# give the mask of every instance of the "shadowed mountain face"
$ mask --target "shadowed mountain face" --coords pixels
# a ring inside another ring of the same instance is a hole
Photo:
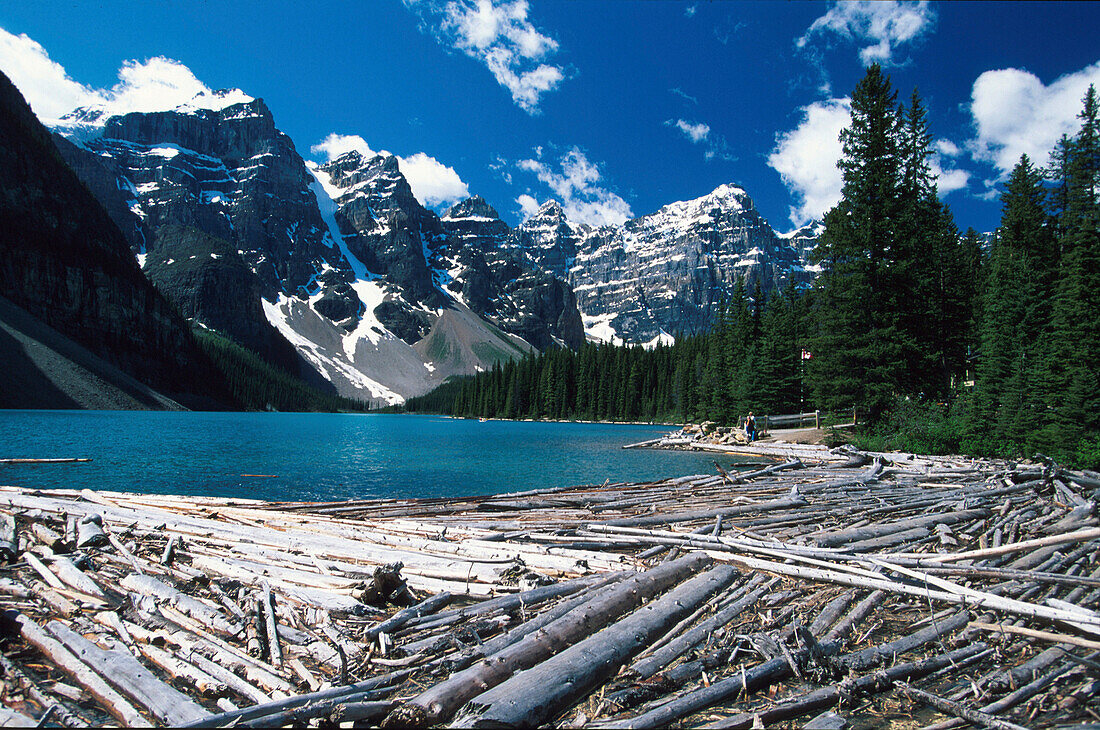
[[[62,159],[48,133],[6,76],[0,77],[0,295],[59,332],[154,388],[188,402],[212,398],[225,404],[230,399],[219,374],[197,348],[188,325],[140,271],[125,237],[95,198]]]

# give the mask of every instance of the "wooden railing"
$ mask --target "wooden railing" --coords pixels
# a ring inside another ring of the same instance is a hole
[[[770,429],[809,428],[820,428],[820,410],[811,412],[794,414],[770,415],[763,415],[756,417],[758,431],[766,432]],[[745,417],[741,416],[738,422],[739,427],[744,428]]]

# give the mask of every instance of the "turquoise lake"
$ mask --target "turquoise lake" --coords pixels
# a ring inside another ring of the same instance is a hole
[[[668,426],[492,421],[483,422],[428,416],[360,414],[43,411],[0,411],[0,458],[91,458],[91,463],[18,465],[0,465],[0,484],[37,488],[66,488],[308,501],[404,497],[442,497],[486,494],[619,481],[640,481],[715,472],[713,453],[621,449],[623,445],[661,436],[674,429]],[[719,456],[716,460],[727,469],[734,459]]]

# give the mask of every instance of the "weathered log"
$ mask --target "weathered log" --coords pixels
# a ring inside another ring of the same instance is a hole
[[[34,522],[31,527],[32,532],[41,543],[55,552],[64,552],[66,548],[63,536],[40,522]]]
[[[975,628],[989,631],[1016,634],[1058,643],[1079,646],[1085,648],[1100,649],[1100,641],[1094,641],[1068,635],[1031,629],[1025,627],[1008,624],[992,624],[978,621],[974,621],[969,624]]]
[[[644,600],[667,590],[710,562],[703,554],[692,554],[624,580],[612,588],[592,598],[555,621],[528,635],[499,652],[456,674],[410,700],[382,724],[389,726],[421,725],[438,722],[449,717],[468,700],[512,677],[515,673],[533,666],[640,605]],[[731,570],[726,573],[731,576],[736,574]]]
[[[81,660],[62,643],[48,634],[34,622],[21,613],[13,617],[22,638],[44,655],[59,669],[71,677],[82,687],[110,714],[128,727],[153,727],[133,705],[115,690],[96,672]]]
[[[921,565],[930,564],[938,564],[998,556],[1032,549],[1038,547],[1048,547],[1100,538],[1100,528],[1090,528],[1065,534],[1008,543],[995,548],[982,549],[952,553],[945,553],[933,556],[923,555],[903,555],[903,557],[916,557],[922,560]]]
[[[1035,696],[1062,675],[1066,673],[1076,665],[1074,661],[1066,661],[1025,685],[994,702],[978,708],[982,712],[991,714],[998,713],[1011,708]],[[953,728],[962,727],[968,724],[966,720],[955,718],[928,726],[923,730],[949,730]]]
[[[840,683],[818,689],[793,699],[788,699],[780,704],[753,712],[743,713],[709,723],[703,726],[708,730],[749,730],[761,722],[766,727],[833,706],[844,700],[854,699],[863,695],[880,692],[893,687],[895,682],[919,678],[948,667],[954,666],[987,649],[986,644],[978,643],[923,660],[898,664],[874,673],[848,679]]]
[[[4,676],[9,681],[14,680],[27,696],[44,708],[52,708],[51,718],[64,727],[75,728],[87,727],[88,723],[72,713],[68,708],[40,690],[31,678],[19,667],[4,655],[0,654],[0,665],[3,669]],[[38,723],[31,722],[31,726],[43,726],[45,722],[41,718]]]
[[[13,560],[18,553],[18,534],[14,515],[7,513],[0,513],[0,560],[9,561]]]
[[[281,668],[283,659],[275,612],[274,598],[269,585],[265,582],[262,587],[263,593],[260,603],[263,613],[268,652],[272,666]]]
[[[373,641],[381,632],[391,634],[411,620],[411,619],[432,614],[453,600],[453,594],[444,592],[430,597],[415,605],[401,610],[387,619],[367,628],[363,633],[362,638],[364,642]]]
[[[184,680],[193,685],[203,697],[213,698],[224,697],[228,690],[228,686],[192,664],[155,645],[147,644],[140,644],[137,648],[149,661],[159,667],[174,678]]]
[[[938,514],[934,514],[888,523],[883,523],[822,533],[811,537],[820,547],[834,547],[854,542],[878,538],[895,533],[933,526],[937,524],[949,524],[983,518],[989,515],[989,509],[970,509]]]
[[[543,611],[537,616],[513,628],[501,635],[488,640],[464,652],[456,658],[449,658],[443,661],[444,665],[454,672],[464,669],[482,657],[491,656],[514,644],[526,636],[540,629],[581,605],[589,601],[596,592],[627,577],[625,573],[610,574],[603,580],[547,610]]]
[[[250,603],[251,610],[245,621],[245,648],[248,654],[253,657],[261,657],[265,654],[264,639],[266,635],[265,619],[261,602],[257,599],[253,599]]]
[[[637,661],[630,667],[630,671],[643,680],[652,676],[708,637],[713,631],[724,626],[753,606],[768,589],[765,584],[757,587],[745,596],[695,626],[650,655]]]
[[[603,579],[603,576],[587,576],[581,578],[541,587],[515,594],[505,595],[483,601],[477,604],[453,609],[436,614],[417,617],[407,621],[404,628],[426,628],[431,625],[442,626],[477,615],[497,611],[513,611],[522,607],[536,605],[541,602],[577,592]]]
[[[122,648],[107,650],[101,648],[58,621],[53,621],[45,627],[71,651],[101,675],[120,692],[146,708],[161,721],[169,725],[179,725],[209,716],[207,711],[184,695],[157,678],[137,661],[129,652]]]
[[[99,586],[86,574],[75,565],[72,560],[64,556],[54,555],[52,559],[52,569],[62,581],[81,593],[106,601],[107,597]]]
[[[180,543],[180,535],[172,535],[168,540],[162,555],[159,561],[161,565],[169,566],[172,562],[176,548]]]
[[[60,589],[64,589],[65,585],[63,581],[44,564],[34,553],[26,552],[23,556],[24,561],[38,573],[50,588]]]
[[[821,611],[808,628],[812,636],[825,636],[828,630],[840,617],[857,595],[855,591],[845,591],[835,598]]]
[[[727,566],[720,565],[689,580],[678,588],[641,608],[618,622],[479,695],[469,702],[452,723],[453,727],[473,727],[486,724],[517,727],[539,727],[584,694],[600,679],[613,673],[632,655],[716,592],[728,586],[738,573]]]
[[[937,622],[912,634],[900,638],[894,641],[872,647],[836,658],[831,663],[839,669],[860,671],[871,667],[884,661],[892,660],[899,655],[954,632],[965,626],[971,620],[968,611],[962,611],[943,621]]]
[[[791,671],[791,664],[784,655],[753,667],[697,690],[692,691],[649,711],[635,717],[602,724],[606,728],[625,729],[665,727],[688,715],[726,700],[744,691],[749,692],[788,675]],[[813,653],[819,656],[828,656],[839,650],[840,644],[832,641],[813,648]],[[792,655],[795,662],[804,661],[811,656],[811,648],[804,648]]]
[[[235,635],[242,627],[227,620],[220,612],[154,577],[147,575],[128,575],[119,582],[122,587],[159,600],[220,633],[227,635]]]
[[[330,688],[316,692],[304,694],[233,711],[212,715],[195,722],[181,726],[187,728],[201,728],[228,727],[256,721],[262,718],[274,716],[284,712],[310,706],[315,707],[324,702],[331,702],[333,706],[341,702],[353,701],[348,698],[365,695],[377,690],[398,685],[412,674],[412,670],[402,670],[362,681],[354,684]]]
[[[981,711],[968,708],[963,705],[907,685],[900,688],[901,693],[933,707],[943,712],[955,715],[972,723],[997,730],[1027,730],[1024,727],[1007,721],[1001,720]]]
[[[805,499],[782,498],[775,500],[756,504],[709,510],[702,510],[665,514],[658,514],[641,517],[608,520],[598,524],[614,526],[641,526],[671,524],[688,521],[699,520],[710,520],[720,516],[725,518],[760,512],[773,511],[808,505]]]

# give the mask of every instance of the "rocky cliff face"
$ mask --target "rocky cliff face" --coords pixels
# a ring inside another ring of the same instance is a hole
[[[171,111],[110,116],[97,110],[76,110],[57,127],[67,159],[127,233],[131,249],[151,279],[190,320],[217,330],[291,369],[315,371],[345,396],[392,402],[426,391],[449,376],[490,368],[495,361],[557,342],[580,343],[580,320],[567,285],[525,263],[506,267],[482,247],[469,249],[459,257],[487,275],[483,286],[475,281],[468,291],[482,305],[468,311],[463,300],[445,287],[452,282],[447,255],[469,248],[451,238],[437,215],[419,205],[393,156],[362,157],[353,152],[323,166],[306,165],[262,101],[231,90],[204,96]]]
[[[583,326],[571,287],[555,273],[544,269],[517,244],[513,232],[490,205],[480,197],[472,197],[453,206],[442,218],[442,225],[447,234],[447,243],[440,253],[448,274],[446,287],[474,311],[504,331],[517,335],[541,350],[551,346],[580,347],[584,340]]]
[[[797,284],[809,283],[813,276],[790,241],[780,238],[759,214],[744,189],[725,184],[702,198],[669,204],[654,213],[631,220],[621,226],[592,229],[568,223],[557,204],[548,204],[517,229],[516,239],[525,251],[549,271],[565,271],[576,297],[588,337],[604,341],[649,342],[663,335],[697,332],[709,327],[720,304],[731,294],[737,282],[742,282],[751,294],[757,284],[765,291],[783,288],[790,279]]]
[[[438,216],[424,208],[415,198],[394,157],[379,155],[367,160],[354,150],[316,169],[314,173],[336,205],[335,219],[348,250],[374,275],[385,278],[391,294],[375,313],[384,326],[410,345],[426,336],[434,320],[431,312],[442,307],[445,301],[432,270],[431,260],[445,237]]]
[[[229,401],[228,391],[211,364],[198,349],[185,322],[142,274],[122,233],[73,171],[65,164],[50,137],[7,77],[0,73],[0,227],[0,293],[47,324],[147,384],[192,404],[208,406]]]
[[[65,146],[66,157],[124,230],[139,260],[159,262],[158,284],[165,284],[174,304],[202,324],[220,329],[238,341],[295,371],[299,366],[290,344],[270,326],[256,300],[256,292],[273,299],[281,293],[306,295],[320,286],[316,280],[323,274],[338,284],[340,256],[326,241],[327,232],[308,184],[313,182],[289,138],[278,131],[263,101],[234,92],[203,100],[212,107],[188,106],[165,112],[129,114],[104,118],[81,109],[62,120],[81,124],[71,138],[77,144]],[[206,282],[218,277],[239,283],[239,272],[231,269],[243,261],[255,281],[224,290],[197,308],[195,295],[186,285],[198,281],[189,274],[174,283],[169,264],[181,260],[177,252],[157,250],[166,240],[180,246],[179,228],[200,232],[234,255],[208,261]],[[161,228],[177,229],[177,234],[159,235]]]

